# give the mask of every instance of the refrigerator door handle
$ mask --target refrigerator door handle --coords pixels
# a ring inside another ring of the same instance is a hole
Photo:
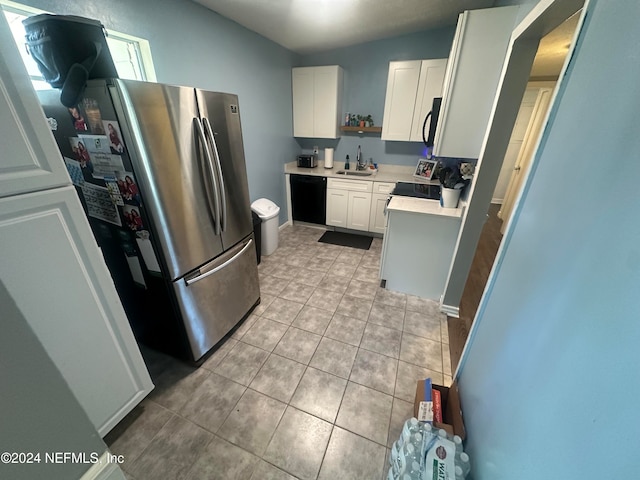
[[[208,118],[204,117],[202,121],[211,141],[213,156],[216,162],[220,188],[220,192],[222,200],[222,232],[226,231],[227,221],[227,207],[226,202],[225,187],[219,155],[217,146],[212,128]]]
[[[207,266],[197,271],[198,275],[183,279],[186,285],[188,286],[205,278],[223,269],[235,261],[244,254],[244,253],[253,243],[253,239],[249,239],[245,245],[241,249],[241,250],[220,265],[213,267],[211,264],[210,270],[206,270]]]
[[[194,120],[195,129],[202,144],[206,160],[205,164],[207,168],[208,175],[211,181],[213,188],[213,195],[211,195],[209,183],[205,178],[205,189],[207,193],[208,201],[210,209],[212,209],[212,214],[215,228],[214,231],[216,235],[220,235],[221,231],[220,199],[220,195],[216,178],[214,166],[209,145],[206,139],[202,124],[199,118],[195,117]],[[213,205],[211,205],[211,196],[213,196]]]

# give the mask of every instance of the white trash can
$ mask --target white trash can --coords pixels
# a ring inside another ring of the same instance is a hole
[[[279,220],[279,214],[280,208],[270,200],[262,198],[253,202],[251,205],[252,210],[261,218],[261,254],[267,256],[273,253],[278,248]]]

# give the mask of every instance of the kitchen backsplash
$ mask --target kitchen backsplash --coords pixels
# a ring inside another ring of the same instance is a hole
[[[350,135],[344,135],[340,138],[335,140],[327,139],[311,139],[295,138],[296,142],[300,145],[301,153],[312,153],[314,145],[319,147],[319,159],[324,159],[324,148],[330,147],[335,149],[334,156],[334,163],[344,162],[346,155],[354,162],[358,145],[362,148],[362,158],[366,161],[372,158],[373,162],[408,166],[417,164],[417,158],[425,155],[425,147],[422,143],[399,142],[389,142],[381,141],[379,137]]]

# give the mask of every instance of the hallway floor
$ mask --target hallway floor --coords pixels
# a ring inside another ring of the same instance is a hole
[[[152,350],[143,350],[156,389],[105,438],[112,453],[124,455],[127,479],[152,479],[386,479],[388,449],[399,436],[403,422],[412,416],[416,380],[430,376],[436,384],[451,384],[451,371],[446,316],[440,313],[435,302],[378,288],[378,274],[382,241],[375,238],[369,251],[318,243],[323,230],[297,226],[281,229],[279,248],[270,257],[263,257],[259,268],[262,302],[255,311],[198,370]]]
[[[488,218],[483,227],[481,234],[461,299],[460,306],[459,318],[448,317],[451,358],[453,372],[457,367],[472,325],[490,273],[492,269],[502,238],[500,230],[503,222],[498,218],[497,214],[501,206],[497,204],[491,204],[487,212]]]

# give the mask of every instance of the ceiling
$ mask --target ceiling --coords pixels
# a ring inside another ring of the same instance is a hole
[[[512,3],[508,0],[194,0],[204,6],[275,42],[292,51],[303,54],[325,51],[425,30],[456,25],[458,14],[465,10],[479,9]],[[530,76],[541,79],[552,79],[559,74],[580,15],[576,14],[545,37],[541,42]]]
[[[565,60],[567,54],[582,11],[578,11],[571,17],[557,27],[552,31],[542,38],[533,64],[530,76],[534,79],[553,79],[558,77]]]
[[[430,29],[455,25],[459,13],[465,10],[493,7],[497,0],[195,0],[196,2],[297,53],[304,54],[328,50]]]

